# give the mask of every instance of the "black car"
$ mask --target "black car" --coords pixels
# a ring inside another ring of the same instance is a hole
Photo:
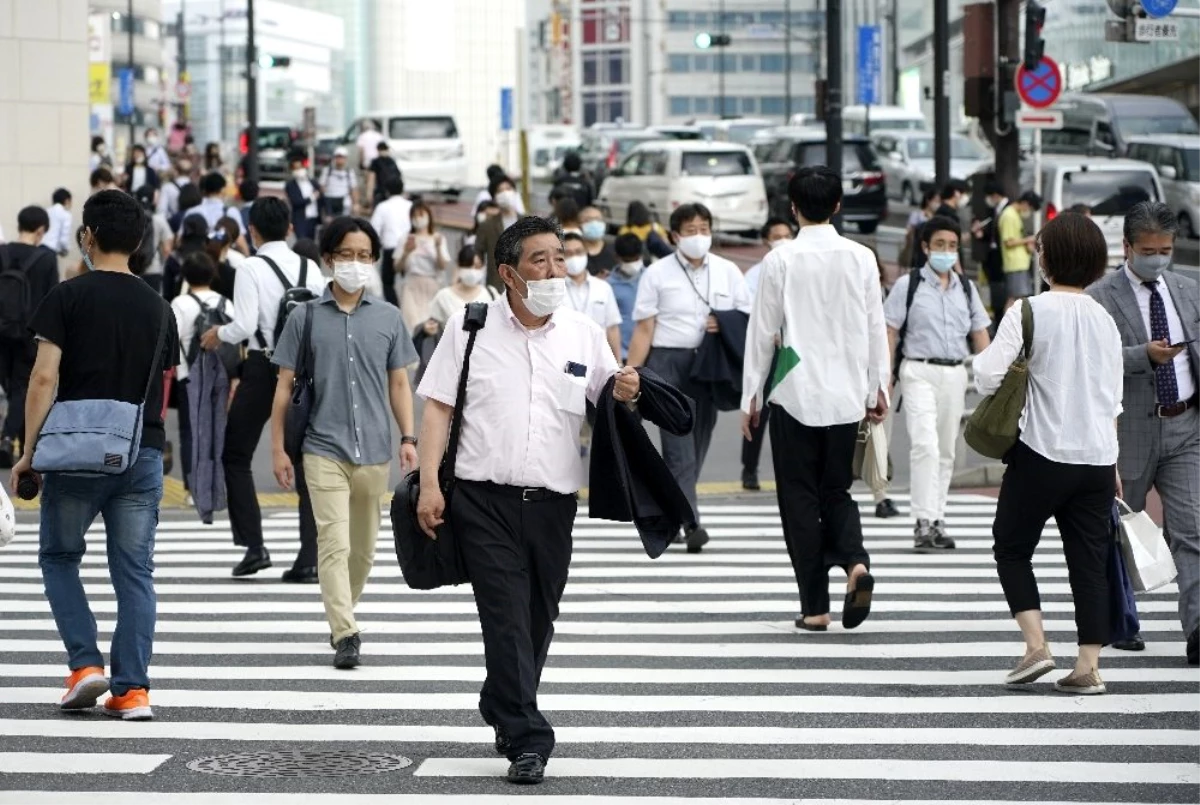
[[[307,164],[307,146],[303,141],[299,130],[288,125],[267,123],[259,125],[257,130],[259,174],[259,181],[285,181],[290,178],[289,161],[293,155],[300,156]],[[243,129],[239,137],[239,151],[243,162],[248,150],[249,141],[247,129]]]
[[[841,212],[843,221],[855,224],[860,233],[872,234],[887,215],[887,198],[884,174],[867,138],[859,136],[843,137],[843,183],[844,193]],[[826,136],[821,130],[780,131],[770,149],[761,144],[756,150],[766,155],[760,162],[771,215],[791,219],[790,202],[787,191],[789,181],[800,167],[826,164]]]

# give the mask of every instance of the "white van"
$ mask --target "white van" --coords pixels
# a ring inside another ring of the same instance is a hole
[[[715,231],[752,233],[756,235],[767,220],[767,202],[765,188],[758,164],[748,146],[732,143],[670,140],[649,142],[638,145],[622,163],[604,181],[599,191],[596,205],[610,221],[623,219],[630,201],[642,201],[659,222],[666,226],[673,211],[684,203],[702,203],[712,211]]]
[[[370,119],[387,140],[391,154],[401,171],[406,192],[429,193],[457,197],[468,184],[468,166],[464,144],[452,114],[444,113],[384,112],[364,114],[348,128],[343,139],[343,144],[350,152],[350,165],[358,165],[356,142],[365,120]]]
[[[574,125],[560,124],[531,125],[527,137],[531,178],[548,179],[561,164],[567,152],[580,150],[581,140],[578,129]]]
[[[929,131],[928,123],[923,115],[897,106],[877,105],[869,106],[854,105],[843,108],[843,126],[845,135],[868,135],[875,130],[914,131]]]

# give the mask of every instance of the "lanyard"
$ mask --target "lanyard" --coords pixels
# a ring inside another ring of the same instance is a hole
[[[711,294],[711,285],[712,277],[711,268],[707,260],[702,268],[707,270],[706,292],[701,296],[692,274],[693,270],[681,260],[678,257],[678,253],[676,253],[677,261],[694,292],[699,301],[708,309],[708,313],[712,313],[712,308],[709,298]]]

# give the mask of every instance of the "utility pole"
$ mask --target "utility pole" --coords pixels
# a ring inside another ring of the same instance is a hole
[[[843,124],[842,115],[843,101],[842,97],[844,68],[843,61],[842,0],[827,0],[826,23],[827,59],[827,74],[825,114],[826,141],[826,165],[840,177],[843,173]],[[835,216],[834,222],[840,231],[841,218],[840,214]]]
[[[1020,22],[1021,0],[997,0],[996,51],[998,57],[996,99],[997,110],[992,140],[995,155],[996,179],[1002,186],[1007,197],[1015,199],[1020,195],[1020,143],[1019,132],[1015,124],[1015,116],[1019,105],[1014,86],[1016,66],[1021,60]]]
[[[255,41],[255,29],[254,0],[247,0],[246,12],[247,32],[246,62],[247,88],[247,106],[248,118],[247,135],[248,139],[247,146],[245,176],[248,181],[257,182],[259,177],[258,148],[257,72],[258,68]]]
[[[938,187],[942,187],[950,180],[950,113],[948,80],[949,76],[949,4],[948,0],[934,0],[934,114],[935,180]]]
[[[899,48],[898,22],[899,0],[891,0],[890,6],[889,27],[890,42],[889,46],[890,56],[890,71],[891,103],[896,106],[900,106],[900,86],[899,67],[900,63]]]
[[[135,84],[134,59],[134,5],[133,0],[128,0],[126,22],[128,35],[127,40],[127,69],[129,70],[131,91]],[[137,108],[136,103],[132,103],[129,116],[129,148],[130,150],[136,141],[136,118]],[[131,151],[127,150],[127,156],[131,159]]]
[[[718,96],[719,100],[718,119],[725,119],[726,100],[724,49],[719,49],[716,54],[718,61],[718,75],[719,89]],[[725,0],[720,0],[718,11],[718,37],[724,41],[725,27]]]
[[[789,124],[792,116],[792,71],[791,48],[791,0],[784,0],[784,45],[785,49],[784,64],[785,80],[784,84],[785,98],[785,124]]]

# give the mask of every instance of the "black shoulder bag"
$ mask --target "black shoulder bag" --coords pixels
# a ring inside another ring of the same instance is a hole
[[[420,486],[420,469],[408,473],[396,489],[391,506],[391,517],[396,554],[406,583],[411,589],[426,590],[468,582],[468,577],[450,522],[456,459],[461,430],[462,414],[465,407],[470,358],[478,331],[484,327],[488,306],[484,303],[473,303],[467,306],[462,328],[470,334],[464,353],[446,451],[439,469],[439,485],[445,500],[444,523],[437,528],[437,540],[430,539],[421,528],[417,518]]]
[[[315,360],[312,347],[312,332],[315,303],[309,302],[304,305],[305,317],[290,401],[285,416],[284,450],[294,463],[302,460],[302,447],[311,417],[315,394],[314,390]]]

